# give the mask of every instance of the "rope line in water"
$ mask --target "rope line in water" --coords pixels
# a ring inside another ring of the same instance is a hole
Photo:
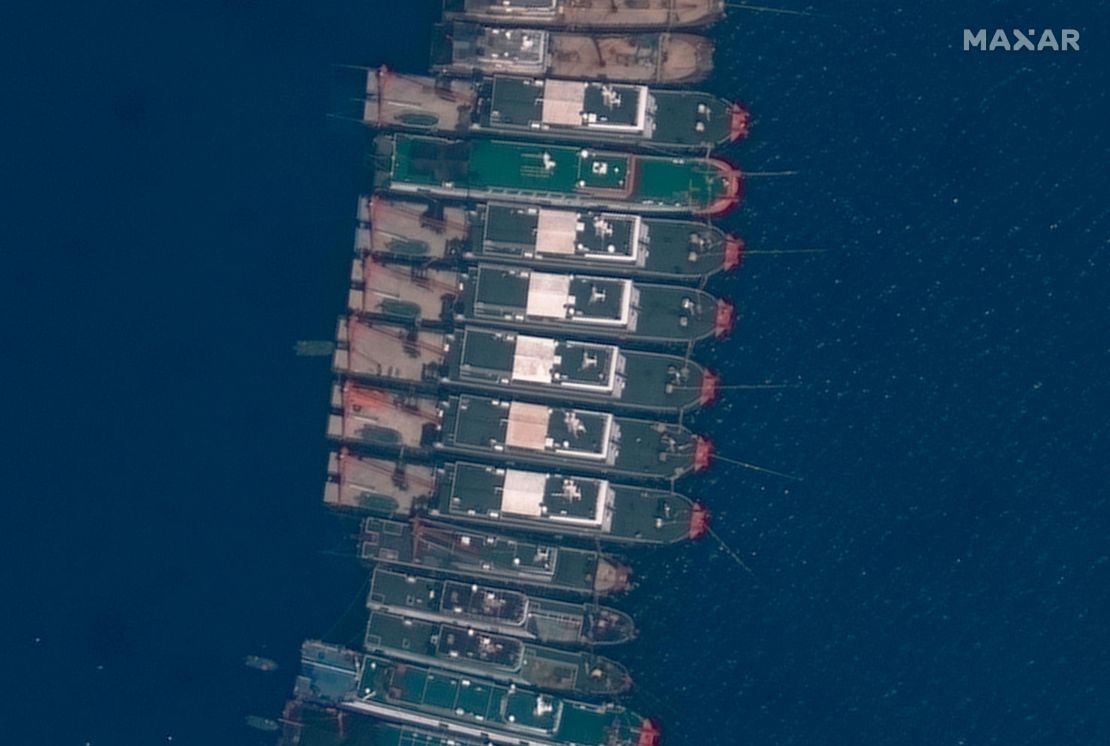
[[[769,474],[798,482],[804,481],[802,477],[781,472],[749,463],[715,454],[712,458],[752,470]]]
[[[747,10],[755,12],[763,12],[808,17],[812,17],[820,15],[807,11],[799,11],[795,10],[774,8],[765,6],[758,6],[739,3],[725,3],[726,8],[731,9]]]
[[[802,384],[737,384],[733,385],[722,385],[716,386],[717,390],[749,390],[772,389],[800,388]],[[701,390],[700,386],[674,386],[672,390]]]
[[[714,529],[710,526],[708,529],[709,533],[714,537],[723,551],[732,559],[754,578],[756,577],[755,573],[743,560],[737,552],[730,547]]]

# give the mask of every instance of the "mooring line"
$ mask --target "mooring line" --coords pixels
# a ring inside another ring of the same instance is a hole
[[[714,529],[710,526],[708,529],[709,533],[716,539],[721,549],[754,578],[757,577],[752,569],[744,561],[736,551],[732,549]]]
[[[804,481],[802,477],[781,472],[749,463],[716,454],[712,458],[719,460],[752,470],[769,474],[798,482]]]

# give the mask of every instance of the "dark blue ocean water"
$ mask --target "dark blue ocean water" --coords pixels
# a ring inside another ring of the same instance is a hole
[[[816,255],[752,255],[741,272],[713,285],[738,301],[742,320],[732,340],[705,353],[732,383],[796,382],[784,391],[732,391],[698,421],[724,455],[802,476],[800,483],[724,465],[684,486],[714,510],[716,530],[752,570],[748,575],[712,541],[634,557],[641,585],[623,604],[642,619],[642,638],[618,653],[639,682],[632,704],[662,720],[667,744],[1099,744],[1108,742],[1108,372],[1107,3],[953,2],[933,3],[826,2],[821,18],[737,11],[716,32],[721,48],[710,88],[745,100],[756,114],[754,137],[727,155],[750,171],[796,171],[792,176],[749,178],[746,206],[726,220],[757,250],[825,248]],[[265,743],[241,724],[245,712],[275,715],[292,685],[299,641],[326,633],[358,597],[363,572],[343,557],[345,528],[321,509],[327,364],[291,355],[294,339],[328,337],[342,307],[363,133],[327,119],[333,62],[383,63],[422,71],[436,3],[200,1],[191,4],[51,2],[1,10],[4,338],[3,690],[0,713],[4,742],[47,746]],[[962,28],[1077,27],[1083,34],[1080,54],[963,54]],[[248,652],[276,657],[283,669],[267,677],[239,665]]]

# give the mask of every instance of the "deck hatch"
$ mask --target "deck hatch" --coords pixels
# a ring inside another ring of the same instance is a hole
[[[520,471],[511,469],[506,471],[503,484],[502,507],[503,512],[516,515],[538,517],[543,515],[544,499],[547,479],[547,475],[542,473]]]
[[[565,318],[567,313],[567,305],[573,276],[534,272],[529,277],[528,295],[526,305],[527,316],[550,318]]]
[[[510,447],[534,450],[543,450],[547,447],[550,410],[547,406],[518,402],[514,402],[510,405],[505,442]]]
[[[540,254],[575,255],[578,234],[582,226],[577,212],[546,209],[541,208],[538,215],[536,233],[536,251]]]
[[[542,103],[542,120],[544,124],[575,126],[583,124],[583,119],[586,84],[578,81],[549,80],[545,82]]]
[[[553,339],[524,336],[517,336],[513,361],[512,380],[547,384],[552,382],[552,372],[558,364],[556,353],[557,342]]]

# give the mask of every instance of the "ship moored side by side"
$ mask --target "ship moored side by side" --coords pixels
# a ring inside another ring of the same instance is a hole
[[[395,723],[329,706],[323,706],[298,698],[288,702],[283,710],[280,722],[275,729],[282,731],[277,746],[489,746],[484,740],[479,738],[471,739],[452,734]]]
[[[384,567],[376,567],[373,572],[367,602],[368,608],[433,622],[449,623],[551,645],[584,646],[612,645],[629,641],[636,635],[633,619],[625,612],[595,603],[577,603],[536,596],[521,591],[477,583],[396,572]]]
[[[598,405],[620,411],[650,412],[673,415],[711,405],[719,389],[719,377],[696,362],[677,355],[630,349],[611,344],[523,334],[516,331],[467,326],[451,334],[352,316],[339,319],[332,368],[339,375],[406,390],[432,393],[438,389],[518,395],[529,399]]]
[[[628,590],[630,583],[630,569],[613,558],[599,552],[422,521],[402,522],[367,517],[362,523],[359,544],[359,556],[364,561],[470,578],[481,578],[502,583],[537,587],[570,594],[603,596]]]
[[[723,0],[610,0],[606,2],[583,2],[579,0],[445,0],[443,4],[443,17],[448,20],[573,29],[664,29],[704,27],[716,22],[723,14],[725,6]]]
[[[682,495],[666,490],[615,484],[606,479],[541,472],[459,462],[444,465],[439,471],[436,500],[430,514],[457,521],[477,523],[508,530],[513,529],[635,544],[667,544],[700,537],[706,529],[704,508]]]
[[[391,198],[384,194],[360,199],[357,252],[382,261],[440,266],[483,261],[547,269],[600,274],[656,281],[695,284],[716,273],[735,269],[742,261],[743,241],[704,220],[663,217],[585,209],[575,210],[506,203],[477,204],[474,208]]]
[[[374,655],[364,655],[311,640],[302,647],[302,667],[295,691],[303,700],[391,720],[421,728],[431,728],[507,746],[655,746],[658,731],[652,722],[613,704],[589,704],[519,686],[499,684],[491,680],[467,676],[410,663],[402,663]]]
[[[434,72],[461,76],[502,73],[516,75],[675,85],[705,80],[712,68],[713,43],[705,37],[687,33],[657,32],[591,34],[530,28],[499,27],[460,22],[439,24],[433,37],[432,68]]]
[[[631,343],[665,345],[685,345],[714,336],[720,338],[731,332],[734,312],[730,303],[693,288],[639,282],[624,278],[549,272],[514,266],[482,264],[471,268],[461,279],[460,307],[456,312],[457,321],[513,329],[530,329],[581,338],[612,339]]]
[[[531,205],[640,212],[647,214],[685,214],[718,215],[732,208],[740,199],[740,173],[729,164],[717,158],[675,157],[600,150],[563,145],[496,140],[452,140],[419,135],[395,134],[375,139],[376,184],[384,190],[402,194],[460,200],[522,202]]]
[[[635,480],[671,480],[709,467],[713,447],[708,440],[677,424],[616,415],[610,412],[462,394],[440,401],[433,397],[414,395],[348,382],[333,387],[331,414],[327,426],[328,436],[341,442],[390,455],[406,453],[419,457],[452,456],[518,466],[537,466],[582,473],[610,475]]]
[[[705,508],[674,491],[613,483],[603,478],[500,467],[464,462],[450,462],[434,467],[357,454],[345,448],[329,456],[329,476],[325,489],[325,502],[338,509],[390,518],[426,515],[438,521],[486,526],[498,530],[515,530],[602,542],[649,545],[668,544],[700,537],[707,529]]]
[[[623,147],[702,151],[747,136],[750,116],[744,107],[704,92],[660,88],[641,84],[583,80],[565,80],[506,75],[491,76],[478,81],[402,74],[383,67],[366,70],[365,98],[354,102],[355,108],[341,114],[372,127],[457,136],[469,134],[610,144]]]
[[[486,677],[494,681],[533,687],[543,690],[592,697],[617,695],[631,687],[631,679],[623,666],[607,658],[582,651],[564,650],[527,642],[519,638],[452,624],[433,622],[376,610],[370,612],[363,647],[368,652],[466,674]]]

